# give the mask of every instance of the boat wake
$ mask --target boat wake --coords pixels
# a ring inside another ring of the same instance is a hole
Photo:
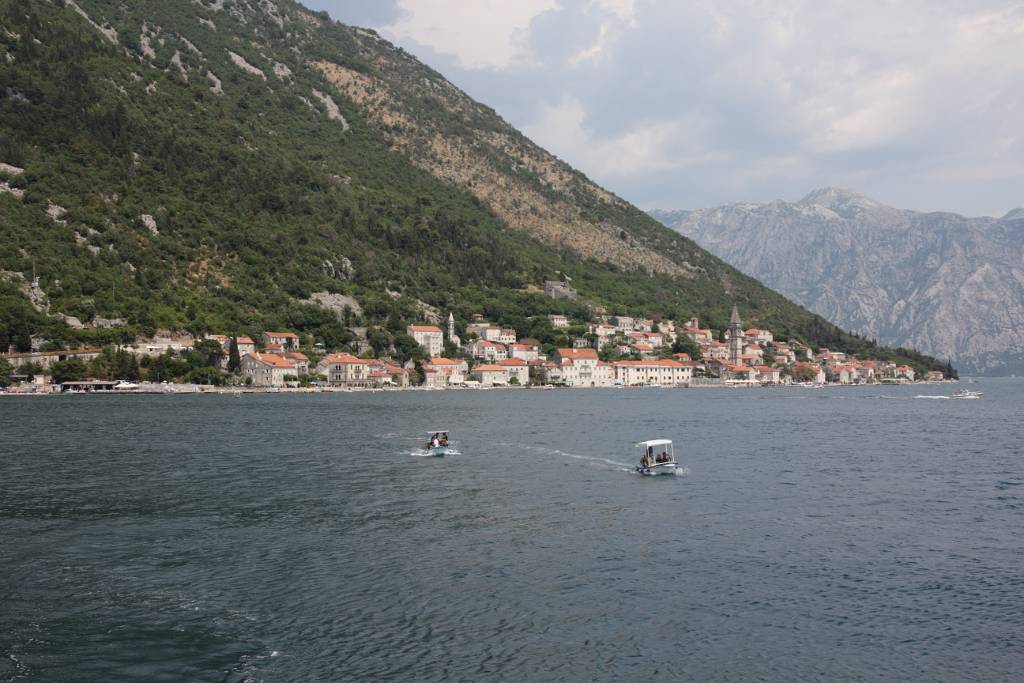
[[[636,465],[598,456],[593,456],[571,453],[559,450],[544,447],[516,445],[520,449],[533,451],[544,454],[555,455],[561,457],[590,462],[599,467],[632,474],[636,474]],[[684,467],[676,467],[676,476],[689,474],[689,469]]]
[[[950,396],[938,395],[917,395],[913,398],[918,399],[932,399],[947,400],[951,398]]]
[[[415,449],[405,454],[414,457],[435,457],[431,452],[423,449]],[[461,452],[450,447],[446,455],[461,455]]]

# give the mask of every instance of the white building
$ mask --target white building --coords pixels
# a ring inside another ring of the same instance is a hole
[[[439,327],[432,325],[409,325],[407,328],[407,334],[415,339],[415,340],[426,352],[429,356],[439,356],[443,352],[444,346],[443,332]]]
[[[526,361],[533,361],[538,359],[539,355],[535,347],[528,344],[518,343],[509,345],[508,350],[508,354],[509,358],[517,358]]]
[[[424,370],[431,370],[440,375],[444,379],[443,384],[448,385],[455,385],[463,383],[468,373],[468,364],[463,360],[457,360],[445,358],[435,357],[430,359],[429,363],[424,364]]]
[[[479,339],[470,343],[466,348],[472,357],[491,362],[495,362],[506,359],[508,356],[507,350],[504,345],[494,342]]]
[[[529,383],[529,366],[525,360],[518,358],[509,358],[498,363],[497,365],[505,369],[507,373],[509,382],[515,377],[518,384],[524,386]]]
[[[670,386],[688,384],[692,378],[693,367],[680,361],[663,359],[654,359],[635,361],[618,361],[613,363],[614,375],[615,380],[628,386],[650,384],[658,384]]]
[[[550,314],[547,316],[552,327],[556,328],[565,328],[569,326],[569,321],[567,316],[555,314]]]
[[[359,358],[347,353],[334,353],[326,356],[320,360],[316,367],[317,373],[326,377],[329,384],[337,386],[368,386],[372,381],[369,376],[371,361]]]
[[[483,364],[474,367],[470,374],[483,385],[503,385],[508,383],[509,376],[506,368],[499,365],[487,364]]]
[[[608,321],[621,331],[633,331],[635,322],[634,318],[627,316],[612,316]]]
[[[298,348],[300,340],[297,334],[290,332],[279,332],[267,331],[263,333],[264,345],[278,345],[284,348]]]
[[[558,348],[553,355],[553,359],[558,368],[561,381],[568,386],[579,387],[606,387],[612,385],[612,367],[599,360],[596,350],[589,348]]]
[[[295,364],[288,360],[274,354],[252,352],[245,355],[241,360],[241,371],[243,375],[252,379],[252,384],[256,386],[278,387],[285,386],[285,377],[291,375],[298,375]]]

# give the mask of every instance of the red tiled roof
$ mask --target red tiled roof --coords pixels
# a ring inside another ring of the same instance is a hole
[[[409,325],[408,328],[409,330],[421,332],[429,332],[442,333],[441,329],[436,326],[430,325]]]
[[[294,333],[290,332],[276,332],[268,331],[263,334],[269,337],[279,337],[291,339],[298,339],[298,335]]]
[[[263,353],[250,353],[246,356],[252,357],[261,363],[275,367],[286,368],[294,368],[295,364],[290,361],[275,354]]]
[[[440,357],[434,357],[429,360],[430,365],[457,365],[460,363],[456,360]]]
[[[364,364],[369,365],[371,361],[364,359],[357,358],[357,357],[347,353],[333,353],[324,357],[321,362],[326,362],[330,364]]]
[[[527,366],[527,362],[520,358],[511,358],[505,360],[499,361],[498,365],[506,367],[511,366]]]
[[[292,360],[307,361],[309,360],[307,356],[300,352],[288,352],[283,354],[284,357]]]
[[[624,367],[687,367],[679,361],[664,359],[653,359],[651,360],[639,360],[615,361],[612,365]]]
[[[598,359],[597,350],[591,349],[559,348],[556,353],[562,358],[575,359]]]
[[[506,372],[506,368],[499,365],[478,365],[473,368],[473,372]]]
[[[248,344],[252,345],[254,342],[250,337],[246,336],[241,336],[236,338],[238,344]]]

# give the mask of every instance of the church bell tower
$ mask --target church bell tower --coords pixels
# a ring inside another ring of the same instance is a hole
[[[729,338],[730,362],[737,365],[742,354],[743,342],[743,337],[742,326],[737,307],[734,305],[731,316],[729,328]]]

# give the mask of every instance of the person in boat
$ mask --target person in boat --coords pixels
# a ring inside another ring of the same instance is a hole
[[[447,447],[448,445],[448,437],[447,433],[442,433],[439,438],[439,444],[442,446]]]

